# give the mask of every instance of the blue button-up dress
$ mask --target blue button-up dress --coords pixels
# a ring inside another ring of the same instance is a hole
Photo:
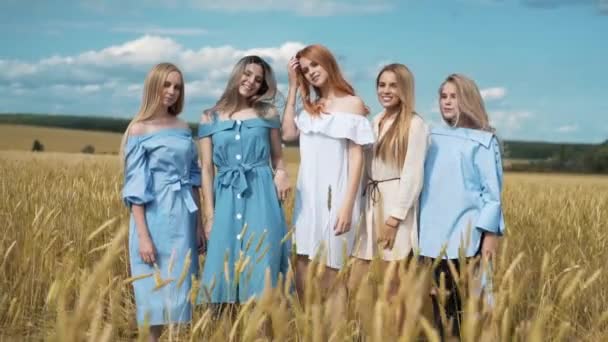
[[[138,324],[143,325],[146,317],[148,325],[161,325],[178,322],[188,322],[191,318],[191,308],[189,298],[191,287],[191,276],[197,273],[196,218],[198,209],[192,195],[192,186],[200,186],[201,181],[197,150],[189,129],[183,128],[167,128],[153,133],[129,137],[125,147],[125,181],[122,193],[123,200],[129,208],[132,204],[145,205],[145,217],[150,235],[157,253],[156,258],[158,270],[143,261],[140,256],[138,236],[133,216],[130,220],[129,249],[131,274],[135,277],[156,273],[156,275],[133,281]]]
[[[255,118],[243,120],[220,120],[216,114],[212,114],[213,119],[208,123],[199,125],[199,138],[211,137],[213,148],[213,162],[217,169],[214,184],[214,219],[202,276],[199,303],[228,303],[243,302],[262,293],[268,279],[268,285],[275,286],[280,273],[286,274],[291,241],[283,240],[287,233],[287,228],[283,212],[277,195],[270,163],[270,130],[280,128],[279,116],[271,119]]]
[[[434,258],[441,257],[456,260],[459,256],[459,249],[462,248],[466,257],[475,256],[479,250],[482,233],[485,231],[500,235],[504,233],[505,227],[501,202],[503,174],[500,148],[498,140],[492,133],[467,128],[433,127],[431,131],[431,144],[426,156],[424,183],[420,201],[419,246],[421,255]]]

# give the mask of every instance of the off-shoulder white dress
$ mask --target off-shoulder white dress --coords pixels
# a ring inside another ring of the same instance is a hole
[[[348,142],[351,141],[358,145],[369,146],[375,141],[370,121],[365,116],[343,112],[322,113],[315,118],[304,110],[294,119],[300,132],[299,146],[300,150],[300,164],[296,189],[296,196],[293,220],[295,228],[295,238],[297,254],[309,256],[311,260],[320,252],[323,245],[327,267],[339,269],[343,266],[345,259],[351,255],[355,233],[361,216],[360,199],[361,187],[357,193],[352,215],[352,226],[348,232],[338,236],[334,234],[334,227],[347,190],[349,177],[348,170]]]

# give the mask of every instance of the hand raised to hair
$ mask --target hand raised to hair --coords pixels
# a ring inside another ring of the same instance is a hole
[[[288,76],[289,86],[292,87],[297,87],[298,85],[298,74],[300,67],[299,61],[295,56],[291,58],[290,59],[288,65]]]

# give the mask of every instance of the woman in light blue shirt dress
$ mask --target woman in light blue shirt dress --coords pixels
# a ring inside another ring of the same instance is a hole
[[[183,107],[184,95],[182,74],[173,64],[163,63],[154,67],[146,78],[142,107],[128,127],[121,146],[121,153],[124,157],[124,185],[121,196],[131,211],[129,241],[130,266],[132,277],[145,276],[133,282],[138,325],[150,325],[151,340],[158,340],[162,331],[162,325],[187,322],[191,320],[191,308],[189,299],[192,275],[197,274],[197,253],[196,232],[200,222],[198,211],[200,176],[197,150],[187,124],[177,118]]]
[[[202,276],[199,302],[214,304],[241,303],[261,294],[267,286],[276,286],[280,275],[287,272],[290,242],[286,237],[287,228],[280,201],[286,198],[289,187],[286,169],[282,157],[279,129],[280,121],[273,103],[276,92],[276,82],[270,66],[258,56],[246,56],[236,64],[225,91],[216,106],[203,114],[199,128],[204,188],[205,233],[208,239],[208,247]]]
[[[461,249],[467,259],[480,255],[490,258],[495,253],[499,238],[505,231],[501,200],[503,174],[499,143],[489,122],[479,90],[473,81],[463,75],[453,74],[444,81],[439,90],[439,104],[443,119],[448,125],[444,127],[433,127],[430,132],[431,142],[425,161],[425,179],[420,200],[419,247],[420,255],[433,261],[437,258],[441,258],[435,271],[437,284],[441,273],[445,273],[446,289],[450,292],[446,299],[445,310],[448,318],[453,320],[451,334],[459,337],[462,305],[453,276],[449,270],[448,260],[459,270],[459,254]],[[439,313],[439,303],[433,295],[435,321],[444,340],[449,335],[442,323]]]

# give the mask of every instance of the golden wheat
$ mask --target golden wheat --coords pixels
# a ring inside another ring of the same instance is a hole
[[[131,281],[126,246],[127,212],[119,199],[122,179],[116,157],[52,153],[0,152],[0,221],[3,225],[0,243],[0,339],[68,341],[109,341],[143,339],[147,335],[136,326]],[[463,330],[464,340],[539,341],[601,341],[608,335],[608,284],[604,256],[608,243],[608,178],[597,176],[507,174],[503,198],[508,232],[495,267],[495,304],[491,311],[474,295],[466,295]],[[365,277],[356,293],[351,293],[347,302],[332,301],[312,285],[302,308],[292,292],[293,272],[286,275],[275,290],[268,290],[256,301],[219,311],[211,307],[197,307],[191,325],[171,327],[162,335],[165,340],[253,341],[258,340],[295,341],[356,340],[380,341],[389,340],[411,341],[421,337],[429,341],[439,341],[428,310],[429,268],[413,263],[390,266],[398,269],[402,285],[394,298],[389,298],[387,281],[377,266]],[[465,266],[459,283],[464,290],[473,280],[473,274]],[[316,264],[308,278],[313,281],[324,273],[322,265]],[[291,215],[293,204],[291,199],[285,205],[287,216]],[[238,260],[240,269],[253,260]],[[248,245],[255,249],[260,244],[252,240]],[[295,166],[291,164],[291,177],[295,180]],[[195,278],[193,289],[198,292],[199,284]],[[345,269],[339,280],[348,275]]]

